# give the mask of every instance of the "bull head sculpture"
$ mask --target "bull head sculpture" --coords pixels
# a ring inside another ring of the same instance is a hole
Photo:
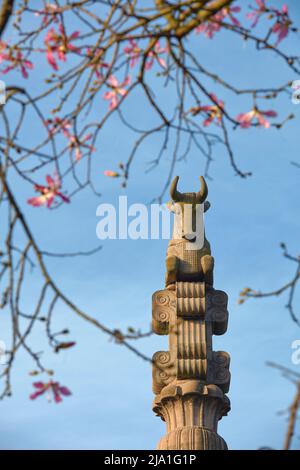
[[[201,175],[200,180],[200,190],[196,193],[180,193],[177,188],[179,178],[177,175],[173,181],[170,188],[170,194],[172,201],[172,205],[169,206],[171,211],[175,213],[175,218],[173,238],[183,238],[192,243],[196,241],[198,236],[198,242],[203,243],[204,234],[200,233],[203,229],[203,211],[205,212],[210,206],[209,202],[205,200],[208,194],[208,189],[205,180]]]
[[[179,177],[175,176],[170,188],[170,194],[172,201],[168,208],[175,214],[173,237],[168,246],[166,263],[167,267],[166,283],[167,287],[174,288],[175,281],[203,281],[210,285],[213,284],[213,261],[209,243],[205,237],[203,218],[203,213],[209,209],[210,205],[206,200],[208,193],[208,188],[203,176],[200,176],[200,190],[196,193],[180,193],[177,188]]]
[[[179,179],[179,176],[176,176],[173,181],[170,188],[170,196],[174,202],[191,203],[195,203],[199,204],[203,203],[206,199],[208,194],[208,188],[205,180],[203,176],[200,176],[200,190],[196,193],[180,193],[177,188],[178,183]]]

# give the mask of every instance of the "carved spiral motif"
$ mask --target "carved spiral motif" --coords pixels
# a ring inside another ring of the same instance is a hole
[[[169,296],[168,296],[164,294],[158,294],[157,298],[156,299],[157,303],[161,305],[166,305],[168,304],[170,300]]]
[[[229,365],[230,359],[228,354],[224,352],[218,352],[213,355],[213,361],[215,365],[213,367],[215,381],[220,384],[223,384],[228,383],[229,387],[230,374],[228,369]],[[228,387],[225,387],[227,389],[224,391],[227,391]]]
[[[156,311],[155,312],[154,317],[156,321],[163,322],[168,322],[169,320],[169,314],[167,310],[165,309],[160,309]]]
[[[220,306],[227,306],[228,298],[227,294],[225,292],[218,290],[214,290],[212,294],[211,292],[210,299],[210,303],[211,305]]]
[[[169,328],[170,315],[172,311],[171,300],[172,302],[172,295],[168,291],[164,290],[165,291],[158,291],[154,293],[152,303],[152,327],[154,332],[158,334],[163,335],[168,334]]]
[[[229,378],[229,373],[228,369],[223,368],[219,368],[216,373],[215,377],[217,381],[226,382]]]
[[[215,361],[218,365],[227,366],[229,361],[227,355],[224,353],[215,353],[213,357],[214,363]]]
[[[159,374],[159,378],[163,381],[165,381],[168,377],[168,373],[167,375],[166,371],[160,371]]]
[[[226,310],[223,310],[219,309],[221,310],[214,310],[213,315],[213,317],[214,321],[219,322],[224,321],[226,320],[228,315]]]
[[[173,380],[174,375],[174,371],[172,365],[171,358],[171,354],[167,351],[157,351],[153,356],[153,389],[154,393],[158,394],[162,389],[165,386]]]
[[[170,360],[170,353],[166,351],[157,351],[159,352],[155,353],[154,358],[153,356],[154,362],[161,364],[167,364]]]

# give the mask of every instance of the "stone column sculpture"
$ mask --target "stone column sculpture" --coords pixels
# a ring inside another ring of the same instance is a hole
[[[174,233],[168,247],[166,263],[167,268],[166,279],[166,288],[153,294],[152,326],[155,333],[169,336],[169,351],[157,351],[153,357],[153,391],[155,395],[153,410],[166,423],[167,433],[158,443],[157,450],[227,450],[226,442],[217,432],[218,421],[230,411],[230,402],[226,394],[229,388],[230,378],[229,366],[230,358],[228,353],[221,351],[212,351],[212,336],[224,334],[227,328],[228,318],[227,303],[228,299],[226,293],[213,288],[213,272],[214,260],[211,254],[209,242],[205,238],[202,215],[211,205],[206,200],[208,190],[204,178],[200,177],[201,187],[199,193],[181,193],[177,190],[178,176],[171,185],[170,191],[172,202],[169,207],[175,214]]]

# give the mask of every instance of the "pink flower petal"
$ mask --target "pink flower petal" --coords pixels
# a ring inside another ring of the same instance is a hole
[[[48,198],[47,199],[47,204],[46,202],[47,208],[50,208],[54,200],[54,195],[52,195]]]
[[[67,387],[63,386],[60,386],[59,389],[60,393],[65,396],[69,396],[73,394],[71,392]]]
[[[60,192],[55,193],[66,203],[70,203],[70,199],[62,193]]]
[[[46,175],[46,178],[45,178],[48,185],[51,186],[55,186],[55,184],[54,180],[50,175]]]
[[[269,128],[270,127],[270,123],[260,114],[258,114],[257,119],[259,124],[262,126],[266,128]]]
[[[118,81],[115,76],[111,75],[108,80],[109,84],[113,86],[113,87],[117,87],[119,85]]]
[[[58,403],[62,401],[62,399],[60,395],[56,392],[54,392],[54,399],[55,403]]]
[[[36,207],[43,205],[45,202],[45,198],[42,196],[38,196],[40,197],[34,197],[27,200],[27,202],[28,204],[33,206]]]
[[[53,69],[57,71],[58,70],[58,66],[54,57],[52,53],[53,52],[48,51],[46,55],[47,60],[49,64],[53,67]]]
[[[261,111],[261,115],[262,114],[269,117],[277,117],[277,112],[276,112],[272,110],[267,110],[269,111]]]
[[[44,389],[45,386],[43,382],[34,382],[33,385],[34,387],[40,389]]]
[[[115,92],[113,91],[108,91],[107,93],[106,91],[103,97],[105,100],[109,100],[113,98],[115,96]]]
[[[120,174],[114,171],[110,170],[105,170],[104,173],[104,175],[108,177],[112,177],[115,178],[120,176]]]

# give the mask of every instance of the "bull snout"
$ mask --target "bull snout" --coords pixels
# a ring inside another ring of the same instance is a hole
[[[194,233],[185,233],[187,234],[183,234],[182,237],[184,239],[192,243],[196,241],[196,237]]]

